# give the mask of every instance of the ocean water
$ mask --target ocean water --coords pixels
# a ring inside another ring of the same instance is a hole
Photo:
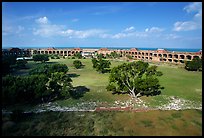
[[[181,48],[163,48],[168,51],[183,52],[197,52],[201,50],[202,49],[197,49]],[[126,50],[133,48],[137,48],[139,50],[156,50],[159,48],[145,48],[129,47],[107,47],[105,48],[111,49],[128,49]],[[53,47],[59,49],[74,48],[89,49],[98,49],[103,48],[105,47],[67,47],[63,46],[65,47]],[[36,49],[41,48],[49,48],[45,46],[38,47],[40,46],[36,47],[18,47],[21,48],[25,48],[23,49],[32,48],[38,48]]]
[[[163,48],[168,51],[183,52],[197,52],[201,50],[202,49],[192,49],[178,48]],[[134,47],[128,47],[130,48],[124,47],[107,47],[105,48],[111,49],[130,49]],[[87,49],[98,49],[103,48],[105,47],[80,47],[78,48]],[[156,50],[159,48],[136,48],[139,50]],[[60,49],[71,48],[77,48],[75,47],[55,47]]]

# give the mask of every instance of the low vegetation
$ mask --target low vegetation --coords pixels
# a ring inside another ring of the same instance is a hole
[[[191,72],[177,66],[171,66],[160,63],[159,67],[154,67],[154,63],[150,63],[143,78],[147,72],[151,73],[162,72],[162,76],[151,75],[159,81],[159,85],[166,88],[160,90],[162,94],[155,96],[143,96],[138,98],[139,102],[134,102],[127,94],[113,93],[105,88],[109,85],[109,77],[112,72],[100,73],[96,70],[97,64],[93,64],[91,59],[77,59],[83,63],[84,67],[80,69],[76,69],[73,63],[76,59],[52,59],[47,62],[38,62],[28,61],[25,69],[21,69],[24,73],[19,73],[17,70],[12,73],[16,76],[7,76],[2,78],[3,87],[2,96],[5,110],[11,111],[17,109],[23,109],[12,115],[3,114],[2,121],[2,131],[3,135],[60,135],[95,135],[99,136],[103,135],[107,136],[114,135],[190,135],[198,136],[202,135],[202,111],[194,109],[198,107],[202,110],[202,72]],[[37,114],[31,113],[21,115],[22,111],[29,111],[32,107],[41,110],[42,105],[46,107],[56,104],[57,105],[55,109],[75,109],[82,107],[82,109],[88,109],[98,107],[108,107],[117,106],[121,107],[132,105],[137,109],[149,108],[157,109],[157,111],[139,112],[115,112],[117,111],[106,112],[45,112]],[[128,63],[125,61],[120,61],[116,59],[111,59],[109,64],[110,69],[116,68],[124,63],[130,65],[135,63]],[[190,110],[181,110],[182,108],[174,107],[179,105],[188,106]],[[35,106],[27,106],[34,101],[39,101]],[[169,111],[159,111],[168,109],[169,107]],[[172,110],[173,108],[178,109],[179,111]],[[108,61],[106,58],[102,60]],[[131,72],[126,72],[125,75]],[[158,109],[158,106],[163,107]],[[146,87],[140,89],[145,89]]]
[[[130,94],[131,97],[136,98],[143,95],[148,95],[146,96],[153,95],[157,95],[161,93],[160,89],[162,89],[164,88],[160,86],[158,78],[155,77],[160,76],[162,76],[162,72],[155,69],[158,67],[154,66],[149,67],[149,64],[141,61],[137,61],[139,62],[123,63],[123,64],[113,68],[109,77],[109,84],[107,88],[107,90],[113,91],[115,93],[126,93]]]
[[[185,69],[191,71],[202,71],[202,60],[198,57],[195,58],[191,61],[187,61],[185,65]]]
[[[3,123],[2,128],[2,135],[5,136],[202,136],[202,111],[196,110],[184,110],[182,111],[159,111],[137,112],[122,112],[114,111],[110,112],[106,111],[102,112],[48,112],[37,114],[15,114],[15,116],[3,115],[2,120]],[[14,119],[18,116],[18,120]]]
[[[106,60],[101,57],[97,58],[99,59],[93,58],[92,59],[93,68],[97,69],[95,70],[101,73],[105,73],[108,72],[111,64],[112,63],[108,60]]]
[[[83,66],[81,61],[80,60],[76,60],[72,62],[74,63],[73,64],[76,69],[78,69],[82,67]]]
[[[39,62],[44,62],[49,61],[49,56],[46,54],[35,54],[37,55],[33,55],[33,60],[36,62],[41,61]]]
[[[69,97],[69,93],[70,93],[72,89],[71,79],[68,75],[64,74],[68,71],[68,66],[61,64],[46,65],[48,64],[41,66],[40,68],[38,67],[32,70],[31,71],[29,76],[15,76],[9,75],[5,77],[3,77],[2,84],[3,85],[2,94],[3,105],[10,105],[20,103],[40,103],[45,102],[52,101],[59,98],[65,97]]]

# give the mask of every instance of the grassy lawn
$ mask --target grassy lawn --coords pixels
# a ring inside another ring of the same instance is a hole
[[[20,119],[16,122],[9,121],[9,117],[3,116],[2,120],[4,123],[2,127],[2,136],[67,136],[87,136],[91,135],[102,136],[202,136],[202,111],[196,110],[184,110],[182,111],[162,111],[134,112],[105,112],[107,111],[101,112],[49,112],[38,114],[34,114],[26,116]]]
[[[173,66],[166,65],[162,66],[158,66],[158,70],[162,71],[163,75],[160,79],[160,84],[166,88],[162,91],[161,95],[152,97],[142,97],[141,99],[149,103],[150,105],[155,106],[167,103],[168,101],[165,97],[172,96],[176,96],[179,98],[181,98],[192,101],[198,104],[201,104],[202,100],[202,72],[190,72],[185,70],[185,69]],[[81,62],[85,65],[84,68],[80,69],[75,69],[72,64],[75,59],[53,59],[55,60],[51,60],[51,62],[57,62],[66,64],[69,68],[69,70],[68,74],[76,74],[80,76],[74,77],[72,78],[74,87],[75,86],[85,86],[91,90],[85,94],[81,99],[83,101],[90,101],[88,100],[94,101],[96,100],[104,102],[108,102],[112,103],[116,100],[125,100],[129,99],[129,95],[113,95],[105,89],[108,84],[108,79],[109,73],[101,74],[95,71],[92,67],[91,59],[81,59]],[[111,61],[111,67],[113,67],[126,62],[127,61]],[[60,101],[58,102],[63,104],[64,105],[68,104],[70,100]]]
[[[3,126],[3,135],[100,135],[138,135],[136,136],[145,135],[166,135],[170,136],[177,135],[191,135],[202,136],[202,111],[194,110],[187,110],[177,111],[173,110],[165,111],[156,110],[158,111],[138,112],[117,112],[113,111],[111,112],[48,112],[32,115],[23,119],[21,122],[15,122],[14,127]],[[114,95],[105,89],[108,84],[109,73],[101,74],[95,71],[92,67],[91,59],[80,59],[83,65],[86,65],[81,69],[75,69],[73,65],[74,59],[51,59],[48,63],[52,64],[57,63],[62,63],[67,65],[69,69],[68,73],[71,77],[73,81],[72,83],[74,87],[83,86],[89,89],[80,99],[69,99],[56,101],[54,102],[61,106],[74,106],[80,103],[89,102],[96,102],[105,103],[110,105],[119,100],[122,101],[126,101],[132,99],[127,95]],[[161,85],[165,87],[161,94],[157,96],[141,97],[141,99],[147,103],[149,107],[156,107],[169,103],[169,97],[173,96],[190,101],[198,105],[202,105],[202,72],[190,72],[178,66],[160,65],[157,69],[163,72],[163,76],[159,78]],[[111,68],[126,62],[127,61],[111,61]],[[42,64],[29,61],[27,65],[30,68],[35,67]],[[27,75],[29,70],[26,70],[15,72],[14,75]],[[9,120],[7,116],[1,119]]]
[[[160,77],[160,84],[165,87],[165,88],[160,95],[151,97],[141,97],[141,99],[148,103],[148,105],[153,107],[164,104],[168,103],[167,97],[172,96],[176,96],[176,97],[191,101],[198,105],[202,103],[202,72],[191,72],[179,67],[175,66],[171,66],[163,64],[164,65],[160,64],[157,69],[163,72],[163,76]],[[90,90],[84,94],[80,99],[71,99],[56,101],[59,105],[66,106],[74,103],[78,103],[86,101],[96,101],[103,102],[112,103],[117,100],[125,101],[131,98],[127,95],[112,95],[112,93],[106,90],[106,86],[108,85],[108,81],[109,73],[101,74],[97,72],[93,69],[91,59],[80,59],[83,65],[86,65],[81,69],[75,69],[73,65],[73,61],[77,59],[52,59],[47,63],[53,64],[57,63],[61,63],[66,64],[69,68],[68,74],[72,77],[73,82],[72,83],[74,87],[79,86],[84,86]],[[14,73],[14,75],[27,75],[30,69],[39,65],[44,63],[36,63],[30,60],[27,65],[29,69],[25,70],[21,70]],[[126,62],[127,61],[111,61],[111,68]],[[154,64],[149,64],[152,65]]]

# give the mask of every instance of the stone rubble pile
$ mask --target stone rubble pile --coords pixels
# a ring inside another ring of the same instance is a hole
[[[191,101],[183,99],[180,98],[180,99],[173,96],[169,97],[167,100],[169,101],[167,104],[157,107],[157,109],[164,110],[177,110],[192,109],[197,109],[202,110],[202,104],[198,105],[195,103]]]
[[[170,102],[161,106],[156,106],[158,107],[153,108],[150,106],[145,102],[139,98],[135,99],[133,98],[129,100],[125,101],[116,100],[113,104],[109,105],[108,106],[115,108],[121,107],[122,108],[126,108],[126,107],[134,109],[139,109],[160,110],[176,110],[193,109],[197,109],[202,110],[202,104],[199,104],[199,105],[194,102],[187,100],[175,97],[176,96],[172,96],[165,98],[165,99]],[[68,107],[63,107],[57,104],[58,103],[54,103],[48,102],[50,103],[42,104],[40,105],[35,108],[25,112],[23,113],[31,113],[31,112],[35,113],[39,113],[49,111],[58,111],[62,112],[73,111],[95,111],[97,107],[102,103],[98,101],[95,102],[87,102],[77,103],[76,105]],[[11,112],[4,110],[2,110],[2,113],[6,114],[6,113],[10,114]]]

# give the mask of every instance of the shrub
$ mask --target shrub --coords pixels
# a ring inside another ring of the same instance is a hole
[[[73,64],[76,69],[78,69],[82,67],[82,65],[81,61],[77,60],[76,60],[72,62],[74,63]]]
[[[199,57],[195,57],[192,61],[187,61],[185,67],[186,70],[191,71],[202,71],[202,61]]]

